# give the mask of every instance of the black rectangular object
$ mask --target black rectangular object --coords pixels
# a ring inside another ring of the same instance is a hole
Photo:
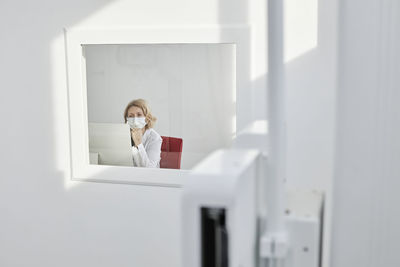
[[[226,212],[224,208],[219,208],[201,207],[201,253],[202,267],[228,267],[228,234],[226,226]]]

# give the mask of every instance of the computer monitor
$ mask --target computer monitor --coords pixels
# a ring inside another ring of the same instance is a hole
[[[133,159],[131,149],[131,141],[130,128],[127,124],[103,123],[89,123],[89,141],[90,163],[93,164],[105,165],[124,166],[133,166]]]

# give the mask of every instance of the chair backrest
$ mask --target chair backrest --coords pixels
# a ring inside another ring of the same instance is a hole
[[[181,157],[183,144],[183,140],[180,138],[161,136],[163,140],[161,149],[161,153],[160,168],[180,169],[181,161]]]

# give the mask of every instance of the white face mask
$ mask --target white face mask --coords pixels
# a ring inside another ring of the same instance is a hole
[[[142,129],[146,124],[145,117],[128,117],[127,119],[127,123],[130,127],[132,129]]]

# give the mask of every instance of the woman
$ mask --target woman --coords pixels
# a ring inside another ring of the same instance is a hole
[[[125,123],[129,124],[131,129],[132,151],[134,166],[141,167],[145,167],[160,168],[162,137],[152,128],[156,120],[156,118],[151,113],[146,101],[142,99],[137,99],[130,102],[125,109],[124,116]]]

